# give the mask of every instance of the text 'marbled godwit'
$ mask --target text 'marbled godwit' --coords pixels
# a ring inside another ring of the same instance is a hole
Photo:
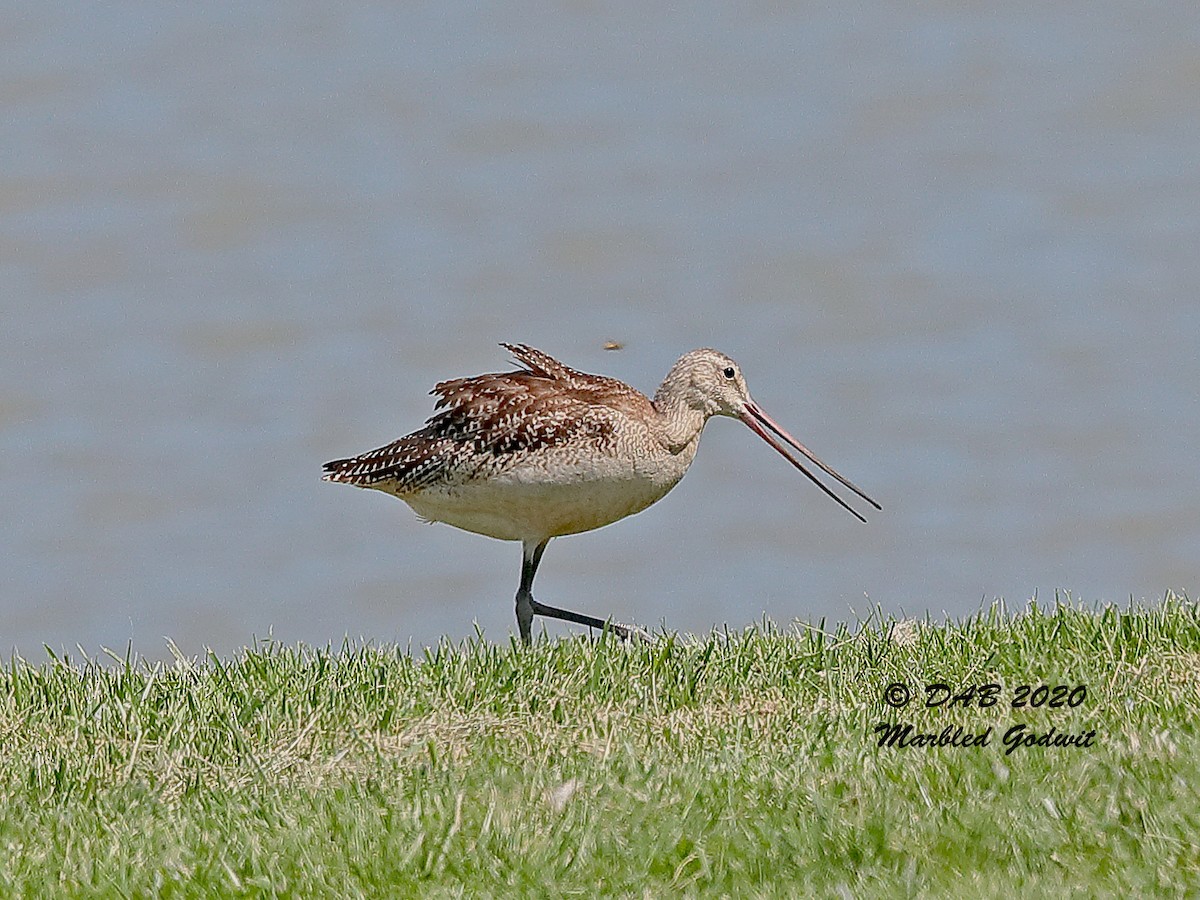
[[[820,460],[775,422],[752,400],[739,366],[726,355],[708,348],[685,353],[671,368],[652,399],[617,379],[580,372],[527,345],[503,343],[524,369],[457,379],[436,384],[437,410],[422,429],[360,456],[326,462],[324,479],[388,492],[405,501],[421,518],[504,540],[522,541],[524,558],[515,608],[521,639],[529,643],[535,614],[597,628],[608,627],[625,638],[643,631],[545,605],[532,598],[532,582],[549,539],[596,529],[643,510],[667,494],[684,475],[696,454],[699,438],[709,418],[718,415],[740,419],[838,503],[862,521],[866,520],[788,452],[787,444],[878,510],[879,504]]]

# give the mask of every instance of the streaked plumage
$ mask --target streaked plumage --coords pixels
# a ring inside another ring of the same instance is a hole
[[[595,529],[647,508],[679,482],[693,459],[704,424],[713,414],[739,417],[841,504],[849,509],[762,428],[766,426],[873,505],[877,505],[784,432],[752,402],[738,367],[729,357],[710,349],[691,351],[675,363],[652,400],[619,380],[576,371],[543,352],[521,344],[504,344],[524,369],[442,381],[433,390],[436,411],[422,429],[362,455],[325,463],[325,480],[380,490],[401,497],[422,518],[524,545],[524,564],[517,606],[522,639],[530,640],[529,623],[535,613],[599,627],[605,624],[598,619],[544,606],[531,598],[532,579],[544,548],[551,538]],[[617,633],[631,634],[630,626],[611,626]]]

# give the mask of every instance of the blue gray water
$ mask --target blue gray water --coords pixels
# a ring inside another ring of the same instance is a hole
[[[42,644],[165,655],[168,636],[186,652],[229,651],[259,637],[324,644],[347,636],[416,644],[474,633],[507,639],[518,572],[518,547],[419,522],[395,499],[319,482],[322,461],[372,448],[420,425],[435,380],[506,367],[499,340],[529,341],[581,369],[616,375],[650,392],[680,352],[710,344],[740,360],[760,405],[885,506],[863,526],[835,506],[736,421],[712,422],[691,473],[666,500],[630,521],[551,544],[536,585],[546,602],[688,631],[771,619],[846,619],[866,610],[960,616],[999,596],[1013,605],[1063,589],[1085,602],[1155,601],[1169,588],[1196,595],[1200,572],[1200,14],[1177,1],[1132,11],[1121,3],[754,4],[663,9],[572,1],[555,4],[290,4],[7,7],[0,33],[0,648],[39,657]]]

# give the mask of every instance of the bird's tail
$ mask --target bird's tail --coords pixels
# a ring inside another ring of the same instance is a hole
[[[359,458],[354,457],[334,460],[324,463],[322,480],[332,482],[356,484],[361,481],[361,475],[356,474],[355,469]]]

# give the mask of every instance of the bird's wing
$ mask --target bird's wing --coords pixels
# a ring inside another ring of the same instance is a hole
[[[434,387],[435,413],[421,430],[357,457],[333,461],[325,465],[325,479],[368,487],[388,482],[388,489],[400,492],[416,490],[438,483],[453,483],[471,479],[482,467],[502,468],[506,460],[515,461],[525,454],[579,440],[604,441],[610,439],[622,416],[645,415],[654,409],[646,397],[618,380],[575,371],[545,353],[522,344],[504,345],[526,368],[515,372],[487,374],[441,382]]]

